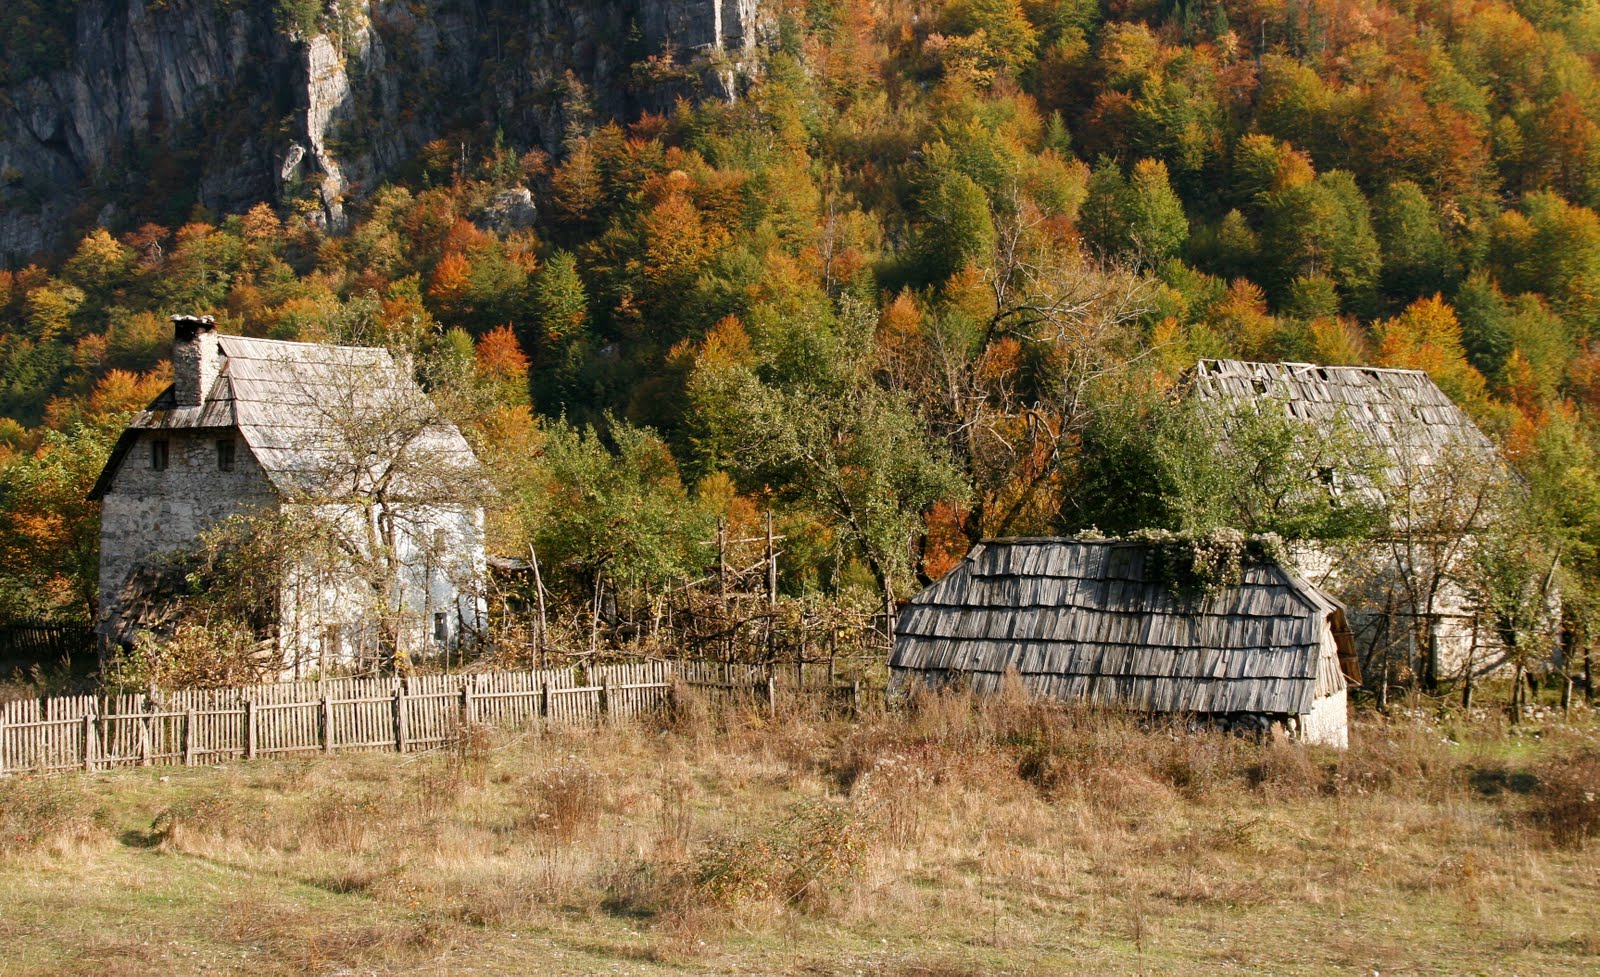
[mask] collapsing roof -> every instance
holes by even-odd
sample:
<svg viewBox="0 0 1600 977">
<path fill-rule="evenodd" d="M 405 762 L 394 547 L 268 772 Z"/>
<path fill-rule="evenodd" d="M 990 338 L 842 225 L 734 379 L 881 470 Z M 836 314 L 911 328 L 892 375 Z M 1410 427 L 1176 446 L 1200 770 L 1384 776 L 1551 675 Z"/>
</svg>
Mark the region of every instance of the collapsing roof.
<svg viewBox="0 0 1600 977">
<path fill-rule="evenodd" d="M 353 490 L 396 450 L 423 454 L 440 469 L 476 471 L 476 458 L 457 428 L 435 417 L 422 390 L 386 349 L 289 342 L 217 334 L 220 368 L 198 406 L 180 406 L 174 387 L 162 392 L 124 431 L 89 497 L 98 500 L 109 490 L 117 469 L 141 431 L 191 429 L 236 429 L 276 489 L 285 494 Z"/>
<path fill-rule="evenodd" d="M 1320 701 L 1343 693 L 1348 685 L 1339 660 L 1354 664 L 1342 605 L 1274 563 L 1246 562 L 1240 582 L 1209 595 L 1180 601 L 1155 571 L 1151 545 L 1126 541 L 1050 539 L 989 540 L 978 545 L 956 569 L 915 597 L 899 616 L 891 668 L 899 685 L 915 678 L 934 684 L 959 676 L 977 691 L 997 691 L 1005 672 L 1015 668 L 1027 688 L 1042 695 L 1116 705 L 1147 712 L 1308 716 Z"/>
<path fill-rule="evenodd" d="M 1325 366 L 1303 363 L 1272 363 L 1206 358 L 1185 376 L 1189 391 L 1212 401 L 1257 401 L 1269 398 L 1281 399 L 1289 416 L 1320 426 L 1342 421 L 1372 446 L 1384 452 L 1393 467 L 1436 464 L 1465 450 L 1498 464 L 1495 446 L 1465 413 L 1423 371 L 1354 366 Z"/>
</svg>

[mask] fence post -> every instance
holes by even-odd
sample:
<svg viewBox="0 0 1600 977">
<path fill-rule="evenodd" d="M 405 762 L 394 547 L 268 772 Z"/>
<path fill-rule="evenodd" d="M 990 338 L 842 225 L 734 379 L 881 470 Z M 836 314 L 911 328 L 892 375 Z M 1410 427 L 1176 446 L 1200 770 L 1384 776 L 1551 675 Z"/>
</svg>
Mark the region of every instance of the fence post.
<svg viewBox="0 0 1600 977">
<path fill-rule="evenodd" d="M 540 684 L 540 695 L 538 705 L 538 717 L 542 720 L 547 720 L 549 713 L 549 688 L 547 679 L 541 679 Z"/>
<path fill-rule="evenodd" d="M 320 699 L 321 727 L 321 745 L 323 753 L 328 754 L 332 752 L 334 747 L 333 741 L 334 735 L 332 705 L 328 697 L 324 694 Z"/>
<path fill-rule="evenodd" d="M 83 721 L 84 742 L 83 751 L 83 767 L 86 772 L 94 770 L 95 744 L 95 732 L 94 728 L 95 716 L 91 714 L 85 714 Z"/>
<path fill-rule="evenodd" d="M 405 752 L 407 745 L 407 737 L 404 694 L 403 688 L 396 688 L 393 699 L 393 711 L 395 726 L 395 740 L 397 752 Z"/>
<path fill-rule="evenodd" d="M 610 716 L 609 689 L 608 677 L 602 675 L 599 690 L 599 720 L 601 725 L 609 724 Z"/>
<path fill-rule="evenodd" d="M 460 722 L 463 728 L 473 723 L 473 703 L 470 679 L 462 685 L 460 696 Z"/>
<path fill-rule="evenodd" d="M 10 766 L 8 746 L 8 741 L 6 736 L 5 707 L 0 705 L 0 773 L 9 772 Z"/>
<path fill-rule="evenodd" d="M 768 709 L 769 718 L 775 718 L 776 714 L 775 679 L 770 669 L 765 682 L 765 691 Z"/>
<path fill-rule="evenodd" d="M 255 708 L 252 699 L 247 698 L 243 700 L 245 731 L 245 759 L 255 759 L 257 752 L 257 724 Z"/>
<path fill-rule="evenodd" d="M 195 765 L 196 753 L 195 733 L 194 726 L 195 712 L 192 706 L 187 706 L 184 715 L 183 740 L 183 749 L 184 765 L 191 767 Z"/>
<path fill-rule="evenodd" d="M 852 681 L 851 692 L 851 704 L 852 718 L 859 718 L 861 713 L 860 690 L 860 682 L 859 679 Z"/>
<path fill-rule="evenodd" d="M 145 701 L 139 726 L 140 740 L 140 767 L 149 767 L 152 763 L 152 719 L 149 713 L 150 702 Z"/>
</svg>

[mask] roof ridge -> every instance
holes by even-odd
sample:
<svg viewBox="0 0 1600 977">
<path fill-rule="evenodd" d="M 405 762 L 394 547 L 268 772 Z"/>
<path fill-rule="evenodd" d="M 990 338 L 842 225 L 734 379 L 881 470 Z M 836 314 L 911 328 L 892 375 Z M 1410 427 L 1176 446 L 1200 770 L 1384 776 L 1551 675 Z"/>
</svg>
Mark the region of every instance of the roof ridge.
<svg viewBox="0 0 1600 977">
<path fill-rule="evenodd" d="M 1418 375 L 1431 379 L 1431 375 L 1424 369 L 1373 366 L 1357 364 L 1322 364 L 1299 361 L 1272 361 L 1211 357 L 1201 357 L 1196 363 L 1238 363 L 1252 366 L 1283 367 L 1294 369 L 1348 371 Z"/>
<path fill-rule="evenodd" d="M 262 343 L 308 349 L 342 350 L 356 352 L 378 352 L 393 356 L 393 352 L 389 348 L 382 346 L 357 346 L 319 342 L 296 341 L 218 333 L 218 341 L 235 340 L 242 340 L 252 343 Z"/>
</svg>

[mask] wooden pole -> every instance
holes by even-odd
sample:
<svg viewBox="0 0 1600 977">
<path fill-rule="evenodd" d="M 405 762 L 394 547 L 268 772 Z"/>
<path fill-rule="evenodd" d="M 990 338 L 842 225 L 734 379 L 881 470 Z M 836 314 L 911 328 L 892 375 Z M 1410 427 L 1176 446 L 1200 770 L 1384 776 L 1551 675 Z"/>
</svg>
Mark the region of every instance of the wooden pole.
<svg viewBox="0 0 1600 977">
<path fill-rule="evenodd" d="M 460 722 L 463 728 L 469 726 L 473 721 L 473 701 L 471 684 L 468 682 L 463 684 L 460 695 Z"/>
<path fill-rule="evenodd" d="M 83 756 L 83 767 L 86 772 L 94 770 L 95 750 L 95 716 L 91 713 L 83 716 L 83 731 L 84 735 Z"/>
<path fill-rule="evenodd" d="M 535 550 L 530 543 L 530 563 L 534 578 L 538 617 L 536 636 L 536 662 L 538 668 L 543 669 L 546 665 L 545 643 L 546 639 L 546 608 L 542 578 Z"/>
<path fill-rule="evenodd" d="M 254 759 L 257 754 L 257 724 L 255 707 L 252 699 L 247 698 L 243 701 L 245 733 L 245 759 Z"/>
<path fill-rule="evenodd" d="M 765 522 L 766 564 L 766 585 L 768 618 L 766 628 L 767 657 L 769 664 L 775 659 L 776 653 L 775 631 L 776 621 L 778 568 L 773 529 L 773 517 L 770 508 L 766 514 Z"/>
<path fill-rule="evenodd" d="M 184 714 L 183 739 L 182 746 L 185 766 L 191 767 L 195 765 L 196 753 L 195 731 L 194 727 L 195 713 L 193 707 L 187 707 Z"/>
<path fill-rule="evenodd" d="M 403 687 L 396 687 L 393 698 L 393 713 L 395 728 L 395 741 L 397 752 L 406 752 L 407 744 L 406 711 L 404 691 Z"/>
<path fill-rule="evenodd" d="M 320 699 L 321 731 L 321 743 L 322 753 L 331 754 L 334 748 L 334 736 L 332 701 L 324 694 Z"/>
<path fill-rule="evenodd" d="M 148 712 L 148 701 L 145 702 L 146 708 L 139 725 L 140 739 L 140 767 L 148 767 L 152 765 L 152 720 Z M 0 763 L 0 768 L 3 768 L 3 763 Z"/>
<path fill-rule="evenodd" d="M 726 635 L 723 640 L 723 654 L 725 679 L 732 673 L 730 667 L 733 651 L 733 638 L 729 624 L 730 616 L 728 609 L 728 572 L 726 548 L 727 543 L 726 522 L 725 518 L 719 518 L 717 523 L 718 579 L 719 605 L 719 624 Z"/>
<path fill-rule="evenodd" d="M 599 720 L 602 725 L 608 724 L 610 719 L 609 685 L 608 677 L 602 676 L 600 681 L 599 694 Z"/>
</svg>

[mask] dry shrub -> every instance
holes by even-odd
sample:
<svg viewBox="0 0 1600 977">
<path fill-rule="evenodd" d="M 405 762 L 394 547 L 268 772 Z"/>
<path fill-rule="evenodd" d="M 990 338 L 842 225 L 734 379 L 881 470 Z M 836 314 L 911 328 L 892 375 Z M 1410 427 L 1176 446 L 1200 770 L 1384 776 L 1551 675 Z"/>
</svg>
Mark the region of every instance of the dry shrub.
<svg viewBox="0 0 1600 977">
<path fill-rule="evenodd" d="M 314 845 L 325 850 L 358 855 L 368 850 L 375 836 L 384 834 L 384 821 L 396 813 L 393 809 L 388 810 L 376 800 L 370 797 L 340 794 L 335 794 L 316 802 L 306 816 L 308 824 L 307 835 Z"/>
<path fill-rule="evenodd" d="M 1440 799 L 1460 792 L 1463 782 L 1462 765 L 1440 733 L 1421 724 L 1406 723 L 1354 724 L 1350 748 L 1340 754 L 1326 783 L 1327 789 L 1334 794 L 1381 794 L 1414 798 Z"/>
<path fill-rule="evenodd" d="M 524 815 L 519 822 L 519 826 L 545 833 L 564 842 L 571 842 L 583 831 L 597 825 L 608 801 L 607 779 L 584 759 L 569 754 L 561 763 L 526 781 L 519 788 Z"/>
<path fill-rule="evenodd" d="M 60 778 L 0 778 L 0 861 L 45 853 L 63 854 L 105 835 L 104 815 L 97 810 L 93 799 L 76 779 Z"/>
<path fill-rule="evenodd" d="M 1552 842 L 1561 847 L 1578 847 L 1600 832 L 1600 749 L 1588 747 L 1566 756 L 1560 756 L 1547 760 L 1537 768 L 1538 786 L 1533 795 L 1531 814 L 1534 821 L 1548 832 Z"/>
<path fill-rule="evenodd" d="M 866 851 L 859 815 L 844 806 L 809 802 L 798 806 L 788 818 L 771 827 L 759 828 L 714 840 L 673 883 L 672 906 L 699 905 L 733 908 L 749 903 L 776 903 L 819 912 L 828 905 L 829 896 L 858 872 Z"/>
<path fill-rule="evenodd" d="M 493 726 L 481 723 L 469 723 L 457 726 L 451 734 L 446 755 L 446 783 L 457 791 L 464 787 L 482 787 L 487 783 L 491 760 L 496 740 L 496 731 Z"/>
<path fill-rule="evenodd" d="M 1258 761 L 1249 771 L 1251 785 L 1267 794 L 1280 797 L 1300 797 L 1320 791 L 1326 779 L 1324 771 L 1318 764 L 1319 755 L 1306 745 L 1287 741 L 1270 740 L 1259 747 Z"/>
<path fill-rule="evenodd" d="M 151 832 L 153 839 L 163 847 L 190 854 L 201 853 L 209 845 L 233 835 L 239 818 L 239 806 L 235 799 L 217 794 L 209 794 L 178 801 L 161 811 L 152 821 Z"/>
</svg>

